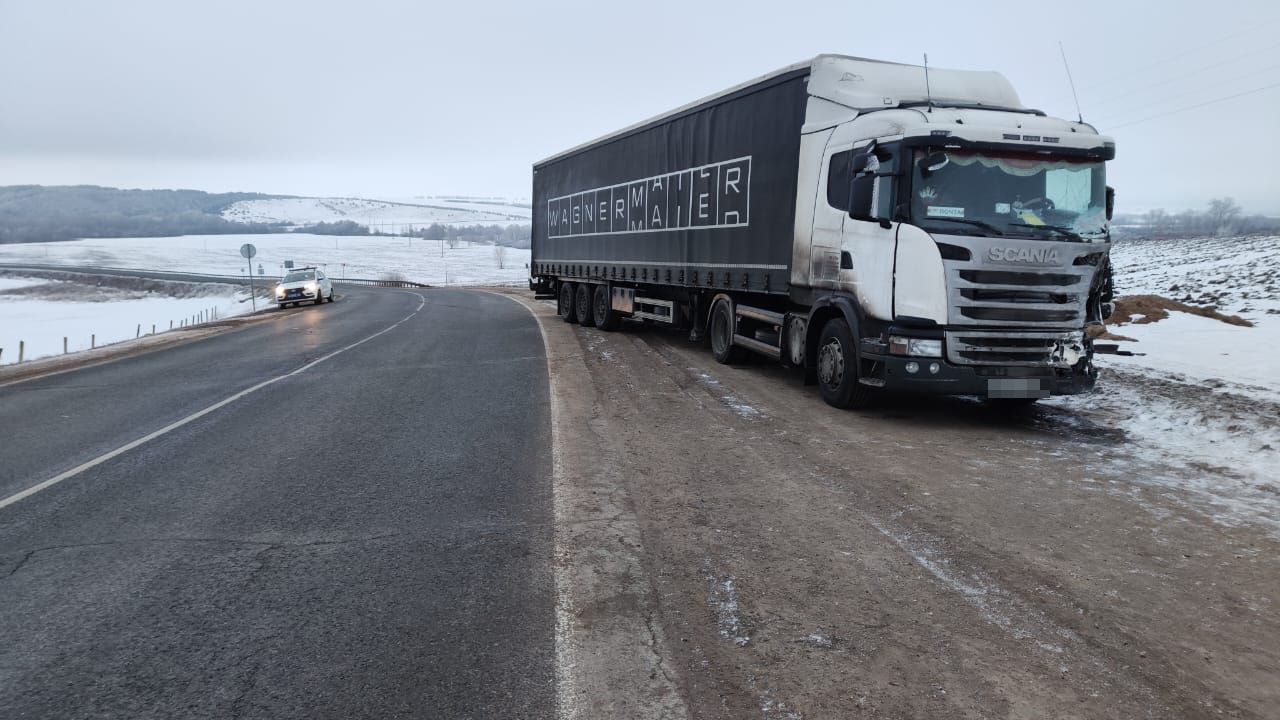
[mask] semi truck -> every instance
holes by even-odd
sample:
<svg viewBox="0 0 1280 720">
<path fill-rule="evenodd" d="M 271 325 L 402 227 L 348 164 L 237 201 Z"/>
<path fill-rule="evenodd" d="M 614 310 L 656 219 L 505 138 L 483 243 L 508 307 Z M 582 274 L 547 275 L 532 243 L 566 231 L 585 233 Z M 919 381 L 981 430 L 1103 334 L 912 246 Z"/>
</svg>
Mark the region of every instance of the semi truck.
<svg viewBox="0 0 1280 720">
<path fill-rule="evenodd" d="M 828 404 L 858 408 L 891 391 L 978 396 L 1012 404 L 1091 390 L 1097 378 L 1089 329 L 1111 313 L 1110 227 L 1114 193 L 1106 184 L 1105 163 L 1115 157 L 1115 142 L 1085 122 L 1060 119 L 1023 106 L 1012 85 L 997 72 L 946 70 L 825 53 L 534 163 L 530 288 L 554 296 L 562 319 L 613 331 L 628 317 L 688 329 L 693 340 L 708 341 L 716 361 L 730 364 L 749 351 L 801 370 Z"/>
</svg>

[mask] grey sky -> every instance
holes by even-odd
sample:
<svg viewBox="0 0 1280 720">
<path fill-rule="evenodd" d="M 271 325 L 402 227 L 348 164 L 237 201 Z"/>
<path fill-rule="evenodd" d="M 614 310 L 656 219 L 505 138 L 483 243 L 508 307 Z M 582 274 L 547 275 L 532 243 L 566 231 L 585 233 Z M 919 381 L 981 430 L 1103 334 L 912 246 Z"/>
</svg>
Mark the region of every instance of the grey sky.
<svg viewBox="0 0 1280 720">
<path fill-rule="evenodd" d="M 1008 76 L 1026 104 L 1066 118 L 1076 114 L 1056 43 L 1065 43 L 1086 118 L 1117 138 L 1119 156 L 1110 171 L 1122 211 L 1200 206 L 1211 196 L 1234 195 L 1248 211 L 1280 213 L 1280 139 L 1275 131 L 1280 88 L 1121 128 L 1126 122 L 1280 82 L 1280 6 L 1264 0 L 1139 3 L 1081 0 L 1072 3 L 715 1 L 453 3 L 304 0 L 189 2 L 173 0 L 0 0 L 0 184 L 98 184 L 128 187 L 175 187 L 316 195 L 529 195 L 529 165 L 539 158 L 784 65 L 827 51 L 917 64 L 924 51 L 938 67 L 998 70 Z"/>
</svg>

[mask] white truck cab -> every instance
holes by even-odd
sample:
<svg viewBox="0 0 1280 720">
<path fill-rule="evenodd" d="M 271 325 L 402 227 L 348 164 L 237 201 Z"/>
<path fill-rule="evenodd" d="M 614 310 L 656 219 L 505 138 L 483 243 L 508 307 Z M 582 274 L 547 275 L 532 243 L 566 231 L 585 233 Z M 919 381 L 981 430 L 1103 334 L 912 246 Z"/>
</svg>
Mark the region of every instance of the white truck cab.
<svg viewBox="0 0 1280 720">
<path fill-rule="evenodd" d="M 1033 398 L 1088 389 L 1096 378 L 1083 329 L 1109 315 L 1110 190 L 1106 186 L 1104 163 L 1115 156 L 1114 142 L 1086 124 L 1053 118 L 1022 106 L 1011 85 L 998 73 L 929 69 L 846 57 L 822 55 L 814 61 L 802 142 L 791 284 L 805 305 L 849 299 L 858 321 L 859 381 L 867 385 L 1002 397 Z M 816 360 L 820 383 L 830 383 L 835 362 Z"/>
</svg>

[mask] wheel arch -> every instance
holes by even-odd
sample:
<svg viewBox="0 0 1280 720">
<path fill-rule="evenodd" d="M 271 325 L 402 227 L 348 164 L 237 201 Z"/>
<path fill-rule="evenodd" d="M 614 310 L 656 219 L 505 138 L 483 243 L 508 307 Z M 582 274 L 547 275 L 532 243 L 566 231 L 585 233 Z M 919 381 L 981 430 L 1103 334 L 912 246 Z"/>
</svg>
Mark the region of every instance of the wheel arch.
<svg viewBox="0 0 1280 720">
<path fill-rule="evenodd" d="M 854 353 L 856 362 L 861 360 L 860 343 L 861 309 L 854 299 L 844 296 L 828 296 L 818 300 L 811 308 L 806 331 L 805 348 L 805 368 L 810 369 L 816 368 L 816 360 L 823 327 L 832 318 L 842 317 L 848 324 L 855 341 Z"/>
</svg>

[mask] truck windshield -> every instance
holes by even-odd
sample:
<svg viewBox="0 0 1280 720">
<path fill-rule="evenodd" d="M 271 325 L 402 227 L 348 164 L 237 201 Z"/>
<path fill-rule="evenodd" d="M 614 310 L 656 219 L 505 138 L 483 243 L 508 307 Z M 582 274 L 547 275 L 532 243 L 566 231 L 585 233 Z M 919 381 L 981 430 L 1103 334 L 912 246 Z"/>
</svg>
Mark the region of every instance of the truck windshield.
<svg viewBox="0 0 1280 720">
<path fill-rule="evenodd" d="M 1056 158 L 1037 155 L 949 150 L 945 152 L 918 150 L 913 163 L 910 212 L 912 222 L 926 230 L 962 234 L 991 234 L 1048 239 L 1091 240 L 1106 237 L 1109 231 L 1105 211 L 1105 169 L 1102 161 Z M 940 162 L 943 153 L 946 157 L 945 165 Z"/>
</svg>

